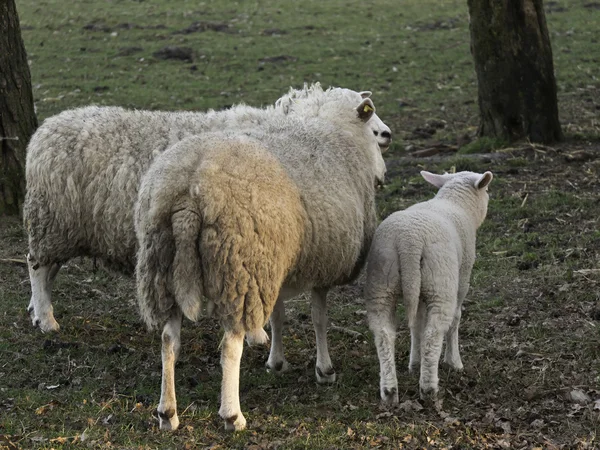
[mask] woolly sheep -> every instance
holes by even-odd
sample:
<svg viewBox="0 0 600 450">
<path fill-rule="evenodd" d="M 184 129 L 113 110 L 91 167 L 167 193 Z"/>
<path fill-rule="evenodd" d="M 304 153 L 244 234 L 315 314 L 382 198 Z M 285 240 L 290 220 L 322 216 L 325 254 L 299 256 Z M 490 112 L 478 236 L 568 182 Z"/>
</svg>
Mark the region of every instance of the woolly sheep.
<svg viewBox="0 0 600 450">
<path fill-rule="evenodd" d="M 189 136 L 212 130 L 232 129 L 259 124 L 268 116 L 286 114 L 303 103 L 306 90 L 292 90 L 279 99 L 276 106 L 260 109 L 239 105 L 225 111 L 203 113 L 134 111 L 116 107 L 87 107 L 66 111 L 46 120 L 34 134 L 28 146 L 26 169 L 27 192 L 23 210 L 24 221 L 29 237 L 28 262 L 32 293 L 28 309 L 34 326 L 39 326 L 42 332 L 57 331 L 60 327 L 54 317 L 51 301 L 52 284 L 62 264 L 77 256 L 89 256 L 98 258 L 109 265 L 126 273 L 133 272 L 135 265 L 136 241 L 133 223 L 133 210 L 140 180 L 154 158 L 167 148 Z M 383 150 L 390 144 L 390 129 L 374 115 L 369 123 Z M 366 91 L 362 95 L 368 97 L 371 93 Z"/>
<path fill-rule="evenodd" d="M 422 178 L 440 189 L 434 198 L 390 215 L 378 227 L 368 256 L 365 295 L 369 324 L 373 333 L 380 363 L 380 395 L 385 404 L 394 404 L 399 402 L 394 353 L 396 330 L 395 319 L 396 297 L 401 294 L 404 300 L 406 315 L 411 333 L 411 345 L 409 371 L 414 371 L 420 364 L 420 396 L 438 407 L 438 367 L 444 336 L 446 341 L 444 362 L 458 371 L 463 368 L 458 345 L 458 329 L 461 316 L 461 306 L 469 288 L 470 275 L 475 258 L 476 231 L 485 219 L 489 199 L 487 187 L 494 177 L 489 171 L 482 174 L 467 172 L 439 175 L 421 171 Z"/>
<path fill-rule="evenodd" d="M 239 404 L 239 370 L 245 334 L 250 343 L 265 342 L 267 338 L 262 328 L 274 309 L 290 293 L 330 287 L 353 279 L 363 264 L 376 226 L 375 183 L 384 177 L 385 167 L 378 143 L 367 123 L 374 113 L 373 101 L 353 91 L 342 89 L 323 90 L 312 87 L 303 108 L 314 113 L 312 118 L 306 113 L 271 118 L 260 125 L 243 131 L 207 134 L 182 141 L 158 157 L 142 180 L 135 216 L 135 226 L 138 239 L 137 277 L 139 312 L 149 327 L 162 326 L 162 386 L 158 412 L 161 429 L 176 429 L 179 424 L 176 408 L 174 366 L 179 351 L 182 315 L 195 321 L 201 311 L 203 297 L 224 328 L 221 362 L 223 373 L 220 413 L 228 430 L 242 430 L 247 425 Z"/>
</svg>

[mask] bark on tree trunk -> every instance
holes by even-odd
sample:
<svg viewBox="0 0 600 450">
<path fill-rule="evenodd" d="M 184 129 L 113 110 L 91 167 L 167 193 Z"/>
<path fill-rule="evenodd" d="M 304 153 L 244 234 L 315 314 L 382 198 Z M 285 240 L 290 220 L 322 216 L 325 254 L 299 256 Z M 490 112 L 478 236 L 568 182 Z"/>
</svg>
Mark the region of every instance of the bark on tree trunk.
<svg viewBox="0 0 600 450">
<path fill-rule="evenodd" d="M 26 53 L 22 39 L 18 16 L 14 0 L 0 0 L 0 214 L 15 214 L 19 212 L 25 189 L 25 180 L 24 176 L 26 147 L 31 136 L 37 127 L 37 120 L 34 109 L 30 72 L 28 66 Z"/>
<path fill-rule="evenodd" d="M 558 118 L 557 99 L 552 54 L 542 0 L 468 0 L 470 19 L 471 45 L 478 81 L 478 97 L 481 119 L 478 135 L 500 138 L 510 142 L 527 137 L 534 142 L 548 143 L 561 140 L 563 136 Z"/>
</svg>

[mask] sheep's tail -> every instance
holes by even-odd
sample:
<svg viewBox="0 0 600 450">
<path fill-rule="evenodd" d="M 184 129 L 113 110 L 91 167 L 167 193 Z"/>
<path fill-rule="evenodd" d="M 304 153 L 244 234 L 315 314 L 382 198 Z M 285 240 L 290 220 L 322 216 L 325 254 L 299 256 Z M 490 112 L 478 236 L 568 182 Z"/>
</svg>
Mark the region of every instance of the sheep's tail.
<svg viewBox="0 0 600 450">
<path fill-rule="evenodd" d="M 412 251 L 404 254 L 400 261 L 400 267 L 402 283 L 402 293 L 405 306 L 405 310 L 409 328 L 412 328 L 415 324 L 419 305 L 421 286 L 421 252 L 416 252 Z"/>
<path fill-rule="evenodd" d="M 172 228 L 174 236 L 175 252 L 172 268 L 172 291 L 179 307 L 187 318 L 193 321 L 197 320 L 202 310 L 203 289 L 202 264 L 199 251 L 199 240 L 202 227 L 202 219 L 200 214 L 192 209 L 184 209 L 172 214 Z M 208 304 L 210 316 L 212 304 Z"/>
<path fill-rule="evenodd" d="M 171 214 L 170 221 L 165 218 L 152 217 L 151 211 L 146 223 L 150 223 L 140 241 L 136 271 L 138 304 L 141 316 L 149 328 L 154 328 L 165 323 L 174 307 L 179 307 L 185 316 L 191 320 L 196 320 L 202 308 L 202 278 L 201 263 L 197 243 L 202 222 L 200 215 L 189 209 L 180 209 Z"/>
</svg>

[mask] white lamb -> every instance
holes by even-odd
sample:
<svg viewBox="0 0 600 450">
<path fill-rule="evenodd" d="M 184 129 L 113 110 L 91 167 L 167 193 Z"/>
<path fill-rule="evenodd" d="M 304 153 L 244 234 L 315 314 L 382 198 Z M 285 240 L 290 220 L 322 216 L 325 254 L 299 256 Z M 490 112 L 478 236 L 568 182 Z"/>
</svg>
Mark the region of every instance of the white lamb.
<svg viewBox="0 0 600 450">
<path fill-rule="evenodd" d="M 297 91 L 292 89 L 273 106 L 262 109 L 239 105 L 229 110 L 203 113 L 187 112 L 134 111 L 116 107 L 88 107 L 65 111 L 44 121 L 33 136 L 28 147 L 26 165 L 27 193 L 23 209 L 24 223 L 29 236 L 29 271 L 32 293 L 28 309 L 34 326 L 39 326 L 42 332 L 57 331 L 60 327 L 54 317 L 51 301 L 52 284 L 62 264 L 77 256 L 94 256 L 111 266 L 129 274 L 135 267 L 136 241 L 133 222 L 133 211 L 140 181 L 153 159 L 167 148 L 187 137 L 208 131 L 233 130 L 243 127 L 257 126 L 271 116 L 283 116 L 302 106 L 307 88 Z M 368 124 L 384 152 L 391 142 L 390 129 L 374 114 Z M 366 90 L 360 94 L 366 98 L 372 94 Z"/>
<path fill-rule="evenodd" d="M 476 231 L 485 219 L 489 199 L 487 187 L 494 177 L 489 171 L 482 174 L 467 172 L 439 175 L 421 171 L 422 178 L 440 189 L 435 197 L 428 201 L 416 204 L 403 211 L 396 212 L 385 219 L 377 229 L 368 258 L 365 297 L 370 328 L 373 333 L 380 363 L 380 394 L 384 403 L 394 404 L 399 402 L 394 353 L 396 330 L 396 297 L 403 296 L 411 338 L 409 371 L 414 371 L 420 364 L 420 396 L 425 400 L 432 401 L 437 407 L 438 379 L 438 365 L 445 336 L 446 342 L 444 362 L 456 370 L 463 369 L 458 346 L 458 332 L 462 304 L 469 288 L 470 275 L 475 258 Z"/>
<path fill-rule="evenodd" d="M 265 342 L 266 336 L 262 328 L 277 304 L 281 305 L 288 294 L 312 289 L 325 289 L 352 280 L 364 263 L 376 225 L 375 184 L 384 178 L 385 166 L 378 143 L 368 123 L 374 113 L 373 101 L 354 91 L 336 88 L 325 91 L 314 85 L 309 88 L 303 106 L 284 117 L 272 116 L 260 125 L 230 133 L 210 133 L 184 140 L 159 156 L 143 178 L 136 208 L 135 226 L 139 243 L 137 263 L 138 300 L 142 317 L 149 326 L 163 326 L 162 341 L 163 377 L 158 411 L 161 429 L 176 429 L 179 424 L 175 395 L 174 366 L 179 349 L 182 314 L 195 321 L 201 311 L 203 298 L 225 329 L 221 359 L 223 374 L 220 414 L 227 429 L 241 430 L 247 425 L 239 404 L 239 374 L 244 335 L 251 342 Z"/>
</svg>

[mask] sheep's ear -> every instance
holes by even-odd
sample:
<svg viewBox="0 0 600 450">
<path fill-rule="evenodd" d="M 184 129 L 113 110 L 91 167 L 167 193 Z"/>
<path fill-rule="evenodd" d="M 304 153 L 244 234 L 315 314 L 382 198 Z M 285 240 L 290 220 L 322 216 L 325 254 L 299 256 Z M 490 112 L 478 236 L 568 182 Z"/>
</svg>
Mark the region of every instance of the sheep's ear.
<svg viewBox="0 0 600 450">
<path fill-rule="evenodd" d="M 358 116 L 363 122 L 367 122 L 372 117 L 375 112 L 375 107 L 372 101 L 368 98 L 365 98 L 360 104 L 357 108 Z"/>
<path fill-rule="evenodd" d="M 372 92 L 370 91 L 363 91 L 359 93 L 363 99 L 370 98 L 372 94 Z"/>
<path fill-rule="evenodd" d="M 430 172 L 426 171 L 421 171 L 420 173 L 423 178 L 428 182 L 434 186 L 438 188 L 440 188 L 445 184 L 449 177 L 448 178 L 447 174 L 443 175 L 434 174 Z"/>
<path fill-rule="evenodd" d="M 482 189 L 489 185 L 493 178 L 493 176 L 492 172 L 488 171 L 486 171 L 475 183 L 475 187 L 478 189 Z"/>
</svg>

